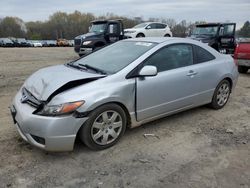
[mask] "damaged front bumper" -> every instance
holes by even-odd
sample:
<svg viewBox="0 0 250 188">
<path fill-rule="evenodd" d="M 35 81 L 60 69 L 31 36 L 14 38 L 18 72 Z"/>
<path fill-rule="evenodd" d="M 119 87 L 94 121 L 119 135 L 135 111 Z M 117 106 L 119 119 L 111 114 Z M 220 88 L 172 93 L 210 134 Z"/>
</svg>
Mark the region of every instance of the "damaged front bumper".
<svg viewBox="0 0 250 188">
<path fill-rule="evenodd" d="M 19 91 L 14 99 L 13 104 L 11 107 L 11 113 L 16 127 L 19 133 L 24 140 L 37 147 L 43 149 L 47 151 L 69 151 L 73 150 L 74 146 L 75 139 L 78 131 L 84 123 L 88 119 L 87 117 L 81 118 L 76 118 L 72 115 L 51 117 L 46 116 L 42 116 L 34 114 L 33 113 L 36 109 L 28 104 L 27 103 L 23 104 L 20 100 L 22 95 L 20 91 Z"/>
</svg>

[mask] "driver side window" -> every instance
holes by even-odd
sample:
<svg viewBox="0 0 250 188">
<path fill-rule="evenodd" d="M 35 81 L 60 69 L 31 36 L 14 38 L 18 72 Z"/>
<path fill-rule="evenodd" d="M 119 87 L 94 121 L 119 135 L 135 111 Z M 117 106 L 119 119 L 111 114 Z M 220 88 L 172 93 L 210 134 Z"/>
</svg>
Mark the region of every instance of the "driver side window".
<svg viewBox="0 0 250 188">
<path fill-rule="evenodd" d="M 147 26 L 147 28 L 152 29 L 156 29 L 156 24 L 154 23 L 150 24 Z"/>
<path fill-rule="evenodd" d="M 118 24 L 109 24 L 108 31 L 109 34 L 117 34 L 118 32 Z"/>
<path fill-rule="evenodd" d="M 172 45 L 161 49 L 154 54 L 145 61 L 144 65 L 152 65 L 157 67 L 158 72 L 161 72 L 178 68 L 188 66 L 193 64 L 193 53 L 192 46 L 188 44 L 178 44 L 176 45 Z"/>
</svg>

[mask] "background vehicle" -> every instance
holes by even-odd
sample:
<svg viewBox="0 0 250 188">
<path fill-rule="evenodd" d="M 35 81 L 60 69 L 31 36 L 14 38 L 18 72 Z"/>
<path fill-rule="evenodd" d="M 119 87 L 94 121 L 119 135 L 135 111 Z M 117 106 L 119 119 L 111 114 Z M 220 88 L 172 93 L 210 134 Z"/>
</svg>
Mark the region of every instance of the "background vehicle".
<svg viewBox="0 0 250 188">
<path fill-rule="evenodd" d="M 16 41 L 17 47 L 29 47 L 29 44 L 25 38 L 17 38 Z"/>
<path fill-rule="evenodd" d="M 75 52 L 79 54 L 79 56 L 85 55 L 92 52 L 93 51 L 101 48 L 109 44 L 116 42 L 125 38 L 124 35 L 124 31 L 123 24 L 121 20 L 95 20 L 97 21 L 93 21 L 89 31 L 89 33 L 77 36 L 74 40 L 74 44 L 75 46 L 74 48 Z"/>
<path fill-rule="evenodd" d="M 142 23 L 133 27 L 134 28 L 126 29 L 125 28 L 125 32 L 124 30 L 125 35 L 132 38 L 141 37 L 172 37 L 172 33 L 169 28 L 168 25 L 162 23 L 154 22 L 145 22 L 147 23 Z"/>
<path fill-rule="evenodd" d="M 14 47 L 14 43 L 8 38 L 0 38 L 0 47 Z"/>
<path fill-rule="evenodd" d="M 38 41 L 33 41 L 33 46 L 36 47 L 42 47 L 42 45 L 43 47 L 42 42 Z"/>
<path fill-rule="evenodd" d="M 238 65 L 238 71 L 241 73 L 247 73 L 247 72 L 250 68 L 250 39 L 246 39 L 248 40 L 243 40 L 238 43 L 235 50 L 234 56 L 235 60 Z"/>
<path fill-rule="evenodd" d="M 56 47 L 57 45 L 57 41 L 55 40 L 43 40 L 42 42 L 42 46 L 45 47 Z"/>
<path fill-rule="evenodd" d="M 209 45 L 210 46 L 221 53 L 232 54 L 234 53 L 234 50 L 236 46 L 235 34 L 236 24 L 234 23 L 209 23 L 205 24 L 202 24 L 196 25 L 194 29 L 191 32 L 189 37 L 195 40 L 198 40 Z"/>
<path fill-rule="evenodd" d="M 20 134 L 28 142 L 42 149 L 53 151 L 59 151 L 72 150 L 75 142 L 76 135 L 80 136 L 81 140 L 89 147 L 93 149 L 103 149 L 113 146 L 122 136 L 127 127 L 135 127 L 147 122 L 201 105 L 208 104 L 215 109 L 222 109 L 226 104 L 232 90 L 236 84 L 238 76 L 237 67 L 231 57 L 219 53 L 210 47 L 197 41 L 180 38 L 141 38 L 120 41 L 70 63 L 44 68 L 31 75 L 25 82 L 14 98 L 11 112 Z"/>
<path fill-rule="evenodd" d="M 74 45 L 74 40 L 69 40 L 68 43 L 69 41 L 69 46 L 73 47 Z"/>
<path fill-rule="evenodd" d="M 58 47 L 64 47 L 69 46 L 69 44 L 68 40 L 64 39 L 57 39 L 57 43 L 56 43 Z"/>
</svg>

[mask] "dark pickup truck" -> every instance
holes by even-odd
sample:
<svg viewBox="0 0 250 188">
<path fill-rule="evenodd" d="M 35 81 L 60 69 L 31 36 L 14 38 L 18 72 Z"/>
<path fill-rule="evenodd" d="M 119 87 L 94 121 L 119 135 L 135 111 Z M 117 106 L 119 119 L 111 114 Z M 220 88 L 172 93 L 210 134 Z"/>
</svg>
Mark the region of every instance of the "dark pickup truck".
<svg viewBox="0 0 250 188">
<path fill-rule="evenodd" d="M 92 52 L 93 51 L 97 50 L 107 45 L 123 39 L 125 38 L 124 35 L 124 29 L 123 24 L 121 20 L 97 20 L 92 22 L 92 24 L 88 33 L 75 37 L 74 42 L 75 46 L 74 48 L 75 52 L 79 54 L 79 56 L 82 56 Z"/>
<path fill-rule="evenodd" d="M 218 51 L 222 53 L 229 54 L 233 54 L 236 46 L 235 35 L 236 24 L 234 23 L 208 23 L 206 24 L 199 24 L 195 26 L 195 27 L 191 32 L 189 37 L 195 40 L 198 40 L 209 45 Z"/>
</svg>

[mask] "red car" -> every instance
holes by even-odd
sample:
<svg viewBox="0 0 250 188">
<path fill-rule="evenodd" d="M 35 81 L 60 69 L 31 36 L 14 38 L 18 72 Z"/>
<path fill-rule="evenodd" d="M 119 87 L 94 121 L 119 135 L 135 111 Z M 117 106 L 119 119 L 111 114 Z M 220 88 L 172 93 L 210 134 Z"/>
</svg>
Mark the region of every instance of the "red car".
<svg viewBox="0 0 250 188">
<path fill-rule="evenodd" d="M 247 40 L 240 42 L 237 46 L 235 50 L 234 57 L 235 60 L 238 65 L 238 71 L 241 73 L 247 73 L 248 69 L 250 69 L 250 40 L 246 41 Z"/>
</svg>

